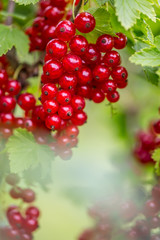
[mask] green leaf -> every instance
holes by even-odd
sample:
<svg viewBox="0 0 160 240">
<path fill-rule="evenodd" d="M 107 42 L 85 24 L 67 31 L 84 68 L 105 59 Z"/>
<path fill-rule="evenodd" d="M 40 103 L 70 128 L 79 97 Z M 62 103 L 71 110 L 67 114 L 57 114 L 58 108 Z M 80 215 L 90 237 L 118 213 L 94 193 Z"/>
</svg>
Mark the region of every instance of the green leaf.
<svg viewBox="0 0 160 240">
<path fill-rule="evenodd" d="M 35 4 L 38 2 L 40 1 L 38 0 L 14 0 L 15 2 L 21 5 L 24 4 L 22 5 Z"/>
<path fill-rule="evenodd" d="M 156 162 L 155 165 L 155 170 L 158 176 L 160 176 L 160 148 L 159 148 L 155 150 L 152 155 L 152 159 Z"/>
<path fill-rule="evenodd" d="M 29 81 L 29 87 L 28 85 L 27 92 L 28 92 L 34 95 L 36 95 L 38 93 L 39 94 L 40 83 L 41 77 L 39 76 L 35 77 L 32 77 L 27 79 L 28 83 Z"/>
<path fill-rule="evenodd" d="M 160 51 L 156 48 L 145 48 L 141 50 L 142 51 L 137 52 L 130 57 L 130 61 L 133 63 L 138 64 L 142 66 L 144 66 L 155 67 L 160 66 Z"/>
<path fill-rule="evenodd" d="M 160 51 L 160 35 L 159 35 L 155 37 L 155 44 L 156 48 Z"/>
<path fill-rule="evenodd" d="M 22 172 L 30 168 L 32 169 L 36 167 L 39 164 L 43 166 L 44 167 L 47 162 L 52 160 L 54 157 L 54 155 L 49 146 L 45 145 L 41 145 L 35 142 L 35 140 L 33 134 L 25 129 L 24 129 L 18 128 L 20 129 L 15 129 L 13 134 L 9 139 L 6 145 L 6 148 L 9 156 L 11 172 L 16 173 Z"/>
<path fill-rule="evenodd" d="M 147 80 L 154 85 L 158 86 L 159 84 L 159 75 L 157 73 L 157 68 L 153 69 L 155 68 L 145 67 L 144 68 L 144 72 Z"/>
<path fill-rule="evenodd" d="M 152 4 L 150 0 L 115 0 L 116 13 L 118 17 L 119 20 L 125 28 L 125 29 L 129 29 L 130 28 L 135 24 L 137 19 L 140 17 L 140 13 L 142 13 L 147 16 L 153 21 L 156 21 L 156 14 L 153 7 L 152 8 Z"/>
<path fill-rule="evenodd" d="M 97 3 L 101 6 L 105 4 L 105 3 L 109 1 L 110 0 L 96 0 Z"/>
<path fill-rule="evenodd" d="M 0 56 L 7 53 L 8 51 L 12 49 L 12 47 L 15 47 L 19 56 L 23 56 L 27 54 L 29 50 L 29 40 L 27 36 L 24 32 L 17 28 L 3 25 L 4 24 L 0 24 Z"/>
</svg>

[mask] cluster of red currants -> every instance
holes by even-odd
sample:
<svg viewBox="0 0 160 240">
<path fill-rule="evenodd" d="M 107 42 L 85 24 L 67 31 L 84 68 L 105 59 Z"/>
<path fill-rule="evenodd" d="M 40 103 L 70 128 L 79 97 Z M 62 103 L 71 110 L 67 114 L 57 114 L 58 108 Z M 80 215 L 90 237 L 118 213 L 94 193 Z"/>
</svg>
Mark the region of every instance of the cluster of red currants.
<svg viewBox="0 0 160 240">
<path fill-rule="evenodd" d="M 156 184 L 152 189 L 151 195 L 147 201 L 145 200 L 144 204 L 140 207 L 132 201 L 128 201 L 121 203 L 118 198 L 115 206 L 111 206 L 107 207 L 102 204 L 95 208 L 89 210 L 89 215 L 96 221 L 96 225 L 92 228 L 88 229 L 82 233 L 78 239 L 81 240 L 110 240 L 115 239 L 138 240 L 160 240 L 159 227 L 160 229 L 160 219 L 159 215 L 160 211 L 160 205 L 159 201 L 160 197 L 160 184 Z"/>
<path fill-rule="evenodd" d="M 39 11 L 33 23 L 32 27 L 30 27 L 26 30 L 26 34 L 29 36 L 30 40 L 30 51 L 38 50 L 42 51 L 45 50 L 46 45 L 51 39 L 55 38 L 55 27 L 58 22 L 66 15 L 66 19 L 71 17 L 70 10 L 68 14 L 66 8 L 66 7 L 69 2 L 69 0 L 65 1 L 66 0 L 41 0 L 39 6 Z"/>
<path fill-rule="evenodd" d="M 42 83 L 45 84 L 42 88 L 41 102 L 42 102 L 44 111 L 47 115 L 45 120 L 46 126 L 50 129 L 57 130 L 61 127 L 61 122 L 67 121 L 79 126 L 84 124 L 87 120 L 87 116 L 83 110 L 85 106 L 85 98 L 92 100 L 96 103 L 102 102 L 106 97 L 109 102 L 117 102 L 119 99 L 119 94 L 116 88 L 123 88 L 127 86 L 127 80 L 128 74 L 126 69 L 120 65 L 121 61 L 119 53 L 116 51 L 112 50 L 113 47 L 119 49 L 125 48 L 127 40 L 124 34 L 120 33 L 115 37 L 105 34 L 98 38 L 96 44 L 89 44 L 86 38 L 81 35 L 76 35 L 76 29 L 83 33 L 89 33 L 95 28 L 96 22 L 94 16 L 86 12 L 84 12 L 77 15 L 73 23 L 68 20 L 64 20 L 58 23 L 55 29 L 55 34 L 56 38 L 48 42 L 46 49 L 45 63 L 43 67 Z M 59 85 L 59 89 L 56 88 L 55 84 Z M 112 79 L 109 79 L 111 75 Z"/>
<path fill-rule="evenodd" d="M 28 206 L 26 210 L 24 209 L 20 209 L 18 206 L 12 205 L 7 209 L 6 214 L 7 218 L 10 226 L 1 227 L 0 232 L 0 239 L 11 240 L 17 240 L 15 239 L 24 240 L 32 240 L 33 238 L 33 232 L 37 230 L 38 226 L 38 218 L 40 214 L 40 212 L 38 208 L 34 206 Z M 33 190 L 29 189 L 22 189 L 16 185 L 19 183 L 19 178 L 17 175 L 13 174 L 9 174 L 6 178 L 6 182 L 13 187 L 11 188 L 10 192 L 10 196 L 14 199 L 22 199 L 24 203 L 29 204 L 33 203 L 35 200 L 35 193 Z"/>
<path fill-rule="evenodd" d="M 160 148 L 160 120 L 158 120 L 156 121 L 151 123 L 147 132 L 140 131 L 137 135 L 137 144 L 134 150 L 134 155 L 139 162 L 143 164 L 151 163 L 153 164 L 155 163 L 153 159 L 152 158 L 152 154 L 155 149 Z"/>
</svg>

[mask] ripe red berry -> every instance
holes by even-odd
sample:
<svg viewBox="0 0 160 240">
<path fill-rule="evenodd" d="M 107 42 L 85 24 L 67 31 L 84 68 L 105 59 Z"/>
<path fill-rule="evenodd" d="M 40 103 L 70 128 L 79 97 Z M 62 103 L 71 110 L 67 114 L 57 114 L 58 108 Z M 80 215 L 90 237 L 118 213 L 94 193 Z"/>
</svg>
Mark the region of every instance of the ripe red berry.
<svg viewBox="0 0 160 240">
<path fill-rule="evenodd" d="M 72 51 L 76 54 L 80 56 L 85 54 L 86 51 L 88 47 L 88 42 L 85 37 L 84 37 L 80 35 L 77 35 L 73 37 L 72 38 L 69 44 L 71 51 Z"/>
<path fill-rule="evenodd" d="M 75 113 L 71 120 L 74 125 L 79 126 L 84 125 L 82 124 L 86 123 L 87 119 L 87 114 L 84 112 L 83 111 Z"/>
<path fill-rule="evenodd" d="M 10 192 L 10 196 L 15 199 L 21 198 L 22 194 L 22 189 L 18 187 L 13 187 L 15 188 L 11 188 Z"/>
<path fill-rule="evenodd" d="M 33 108 L 32 116 L 33 120 L 38 123 L 39 122 L 40 123 L 45 120 L 46 114 L 44 111 L 43 106 L 41 105 L 37 105 L 39 106 L 35 106 L 34 110 Z"/>
<path fill-rule="evenodd" d="M 61 87 L 62 88 L 68 90 L 66 89 L 71 89 L 76 87 L 77 83 L 77 78 L 74 74 L 68 73 L 64 73 L 66 74 L 62 74 L 64 75 L 59 79 L 59 83 Z"/>
<path fill-rule="evenodd" d="M 104 80 L 108 80 L 108 79 L 110 75 L 110 70 L 107 66 L 100 64 L 102 65 L 98 65 L 94 68 L 93 73 L 93 77 L 95 81 L 99 82 L 103 82 Z"/>
<path fill-rule="evenodd" d="M 66 105 L 70 103 L 71 101 L 71 95 L 69 91 L 65 90 L 62 90 L 58 92 L 57 99 L 58 103 L 62 105 Z"/>
<path fill-rule="evenodd" d="M 0 107 L 1 112 L 6 113 L 8 113 L 12 111 L 12 109 L 13 111 L 16 105 L 16 101 L 13 97 L 9 96 L 3 96 L 2 98 L 1 96 L 0 103 L 1 106 Z"/>
<path fill-rule="evenodd" d="M 120 55 L 117 51 L 111 51 L 107 53 L 104 55 L 103 61 L 106 65 L 111 67 L 115 67 L 119 65 L 120 65 L 121 62 Z"/>
<path fill-rule="evenodd" d="M 91 88 L 89 86 L 85 85 L 81 86 L 80 85 L 77 89 L 77 95 L 81 96 L 85 98 L 90 98 L 90 94 Z"/>
<path fill-rule="evenodd" d="M 56 25 L 55 33 L 57 37 L 58 38 L 63 41 L 70 41 L 73 36 L 75 35 L 76 31 L 75 25 L 70 21 L 68 20 L 64 20 L 60 22 L 59 22 L 57 26 Z"/>
<path fill-rule="evenodd" d="M 117 83 L 117 87 L 121 89 L 127 87 L 128 83 L 128 80 L 124 80 L 126 81 L 118 81 Z"/>
<path fill-rule="evenodd" d="M 21 108 L 26 111 L 28 111 L 34 108 L 36 101 L 35 97 L 31 94 L 29 93 L 24 93 L 20 95 L 18 99 L 18 103 Z"/>
<path fill-rule="evenodd" d="M 32 240 L 33 238 L 31 234 L 29 233 L 22 233 L 21 236 L 21 240 Z"/>
<path fill-rule="evenodd" d="M 60 20 L 61 20 L 64 15 L 64 10 L 60 9 L 56 7 L 50 6 L 48 6 L 45 10 L 43 14 L 44 14 L 44 17 L 47 22 L 50 25 L 54 23 L 55 26 Z"/>
<path fill-rule="evenodd" d="M 69 126 L 65 129 L 65 131 L 66 135 L 70 137 L 70 138 L 74 138 L 78 136 L 79 132 L 79 128 L 78 130 L 77 126 L 71 125 Z"/>
<path fill-rule="evenodd" d="M 55 26 L 51 25 L 45 25 L 43 29 L 42 30 L 42 35 L 45 42 L 46 43 L 47 43 L 51 40 L 55 38 L 56 38 L 55 30 Z"/>
<path fill-rule="evenodd" d="M 125 68 L 121 66 L 116 66 L 118 67 L 115 67 L 112 71 L 111 75 L 113 79 L 117 82 L 119 82 L 127 80 L 128 74 L 127 70 Z"/>
<path fill-rule="evenodd" d="M 91 83 L 92 79 L 93 78 L 91 69 L 88 67 L 82 67 L 77 73 L 78 78 L 78 82 L 80 85 L 84 85 L 89 84 Z"/>
<path fill-rule="evenodd" d="M 83 13 L 79 13 L 76 17 L 74 21 L 74 23 L 76 27 L 78 30 L 79 31 L 83 33 L 88 33 L 92 31 L 95 27 L 96 23 L 94 16 L 87 12 L 81 12 Z"/>
<path fill-rule="evenodd" d="M 46 114 L 51 115 L 57 112 L 59 107 L 59 105 L 57 101 L 55 100 L 46 100 L 43 104 L 43 108 Z"/>
<path fill-rule="evenodd" d="M 107 80 L 106 82 L 105 80 L 105 84 L 104 82 L 102 86 L 102 90 L 104 93 L 108 93 L 115 92 L 117 88 L 117 84 L 112 80 Z"/>
<path fill-rule="evenodd" d="M 117 33 L 115 34 L 119 37 L 114 37 L 114 48 L 118 49 L 122 49 L 126 46 L 127 42 L 127 37 L 122 33 Z"/>
<path fill-rule="evenodd" d="M 2 69 L 1 71 L 0 69 L 0 87 L 3 88 L 5 87 L 3 86 L 6 86 L 8 82 L 8 76 L 6 71 Z"/>
<path fill-rule="evenodd" d="M 71 143 L 71 139 L 67 136 L 63 135 L 65 136 L 62 136 L 58 137 L 57 143 L 59 148 L 63 148 L 62 149 L 65 147 L 70 147 Z"/>
<path fill-rule="evenodd" d="M 114 45 L 114 38 L 111 36 L 107 34 L 103 34 L 105 35 L 101 35 L 97 40 L 96 45 L 100 52 L 107 52 L 111 51 Z"/>
<path fill-rule="evenodd" d="M 42 88 L 42 95 L 44 95 L 44 97 L 46 100 L 50 100 L 56 97 L 58 90 L 55 84 L 51 83 L 47 83 L 49 84 L 45 84 Z"/>
<path fill-rule="evenodd" d="M 91 64 L 95 63 L 95 64 L 99 62 L 100 60 L 101 55 L 97 48 L 95 44 L 90 44 L 89 43 L 88 48 L 85 54 L 85 59 L 87 63 Z"/>
<path fill-rule="evenodd" d="M 54 39 L 50 41 L 49 41 L 47 45 L 46 50 L 47 54 L 48 54 L 53 57 L 60 59 L 67 53 L 67 44 L 65 42 L 58 39 Z"/>
<path fill-rule="evenodd" d="M 93 89 L 91 95 L 91 100 L 92 98 L 93 102 L 98 103 L 100 103 L 104 101 L 105 97 L 104 93 L 100 90 L 98 89 Z"/>
<path fill-rule="evenodd" d="M 154 216 L 160 209 L 160 208 L 159 204 L 155 201 L 151 199 L 152 200 L 149 200 L 145 203 L 144 212 L 145 215 L 151 217 L 149 216 Z"/>
<path fill-rule="evenodd" d="M 77 112 L 82 111 L 85 107 L 85 101 L 83 97 L 76 95 L 72 97 L 71 105 L 72 105 L 74 111 Z"/>
<path fill-rule="evenodd" d="M 64 69 L 69 73 L 73 73 L 78 71 L 82 66 L 82 61 L 80 57 L 76 55 L 70 53 L 68 54 L 64 57 L 62 61 Z"/>
<path fill-rule="evenodd" d="M 26 209 L 26 215 L 30 217 L 31 218 L 38 218 L 40 214 L 40 212 L 38 208 L 33 206 L 29 207 Z"/>
<path fill-rule="evenodd" d="M 52 130 L 58 130 L 60 127 L 61 121 L 60 117 L 56 114 L 51 115 L 47 116 L 46 120 L 45 118 L 45 123 L 46 127 Z"/>
<path fill-rule="evenodd" d="M 29 218 L 27 217 L 24 221 L 24 227 L 28 232 L 32 232 L 36 230 L 38 227 L 38 223 L 36 219 L 34 218 Z"/>
<path fill-rule="evenodd" d="M 22 197 L 23 201 L 27 203 L 31 203 L 31 202 L 35 201 L 35 192 L 31 189 L 24 189 L 22 192 Z"/>
<path fill-rule="evenodd" d="M 11 113 L 3 113 L 0 115 L 1 121 L 1 123 L 7 126 L 10 125 L 12 125 L 14 123 L 14 119 L 15 119 L 13 114 Z"/>
<path fill-rule="evenodd" d="M 19 229 L 22 228 L 23 224 L 23 220 L 22 215 L 18 212 L 13 212 L 15 211 L 11 212 L 8 216 L 8 220 L 12 227 L 17 228 L 15 229 Z"/>
<path fill-rule="evenodd" d="M 160 120 L 159 120 L 153 124 L 153 128 L 156 134 L 160 134 Z"/>
<path fill-rule="evenodd" d="M 119 93 L 117 91 L 113 91 L 115 92 L 108 93 L 107 96 L 106 96 L 109 102 L 114 103 L 118 101 L 120 97 Z"/>
<path fill-rule="evenodd" d="M 19 94 L 19 93 L 21 89 L 21 85 L 18 81 L 14 80 L 9 80 L 11 81 L 8 81 L 7 85 L 5 91 L 6 89 L 7 94 L 8 92 L 10 96 L 14 96 L 18 94 Z"/>
<path fill-rule="evenodd" d="M 45 76 L 49 79 L 53 80 L 58 78 L 61 77 L 62 73 L 63 75 L 63 70 L 62 65 L 59 61 L 55 60 L 50 60 L 48 61 L 47 61 L 43 67 L 43 69 Z"/>
<path fill-rule="evenodd" d="M 61 118 L 65 120 L 71 119 L 71 118 L 73 115 L 73 109 L 71 105 L 62 106 L 62 104 L 59 108 L 58 113 L 60 117 Z"/>
<path fill-rule="evenodd" d="M 38 32 L 42 30 L 41 29 L 44 27 L 45 21 L 44 23 L 44 18 L 42 17 L 36 17 L 33 22 L 33 26 L 32 24 L 34 30 Z"/>
</svg>

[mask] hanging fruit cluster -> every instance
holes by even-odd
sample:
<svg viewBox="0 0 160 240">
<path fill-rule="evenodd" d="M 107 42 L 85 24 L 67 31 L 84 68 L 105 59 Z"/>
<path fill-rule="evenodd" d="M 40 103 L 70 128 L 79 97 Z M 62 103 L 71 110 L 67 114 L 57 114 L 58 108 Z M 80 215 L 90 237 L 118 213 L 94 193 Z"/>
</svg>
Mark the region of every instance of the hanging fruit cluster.
<svg viewBox="0 0 160 240">
<path fill-rule="evenodd" d="M 159 229 L 160 231 L 160 219 L 159 215 L 160 211 L 160 205 L 159 201 L 160 197 L 160 184 L 156 184 L 158 185 L 153 186 L 150 196 L 144 201 L 141 205 L 135 203 L 134 200 L 125 201 L 121 202 L 119 197 L 115 199 L 106 206 L 106 202 L 105 204 L 98 205 L 94 208 L 89 210 L 89 214 L 96 222 L 94 227 L 86 230 L 81 234 L 78 240 L 112 240 L 116 239 L 137 240 L 159 240 L 160 238 Z"/>
<path fill-rule="evenodd" d="M 152 157 L 152 153 L 157 149 L 160 148 L 160 135 L 159 137 L 160 131 L 160 120 L 158 120 L 151 123 L 148 129 L 148 131 L 139 131 L 136 138 L 137 138 L 137 144 L 134 150 L 134 154 L 136 158 L 140 163 L 145 164 L 152 163 L 150 164 L 155 164 L 155 163 Z"/>
<path fill-rule="evenodd" d="M 20 199 L 26 204 L 28 204 L 28 206 L 25 210 L 15 205 L 12 205 L 8 207 L 6 211 L 6 215 L 8 222 L 8 226 L 1 227 L 0 230 L 0 239 L 11 240 L 19 239 L 20 240 L 32 240 L 33 238 L 33 232 L 37 231 L 38 225 L 38 219 L 40 215 L 40 212 L 38 208 L 32 205 L 29 204 L 32 204 L 35 200 L 35 192 L 31 189 L 23 189 L 18 186 L 18 184 L 20 180 L 18 176 L 14 174 L 9 174 L 6 178 L 6 182 L 13 187 L 10 190 L 10 195 L 12 199 Z"/>
</svg>

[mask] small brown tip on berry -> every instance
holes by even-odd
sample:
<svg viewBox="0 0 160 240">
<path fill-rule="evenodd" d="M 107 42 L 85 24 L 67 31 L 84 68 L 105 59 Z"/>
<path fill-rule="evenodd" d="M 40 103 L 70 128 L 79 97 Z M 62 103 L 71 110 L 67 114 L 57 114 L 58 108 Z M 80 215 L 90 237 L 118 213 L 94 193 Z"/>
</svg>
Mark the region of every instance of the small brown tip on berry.
<svg viewBox="0 0 160 240">
<path fill-rule="evenodd" d="M 15 91 L 14 90 L 14 88 L 12 87 L 8 90 L 11 92 Z"/>
<path fill-rule="evenodd" d="M 101 43 L 102 41 L 102 43 L 106 43 L 106 39 L 102 39 Z"/>
<path fill-rule="evenodd" d="M 39 97 L 38 100 L 41 101 L 41 97 Z"/>
<path fill-rule="evenodd" d="M 99 80 L 99 76 L 96 76 L 96 79 Z"/>
<path fill-rule="evenodd" d="M 69 102 L 69 98 L 67 98 L 66 97 L 65 102 Z"/>
<path fill-rule="evenodd" d="M 49 49 L 49 53 L 52 54 L 53 54 L 53 50 L 51 49 Z"/>
<path fill-rule="evenodd" d="M 114 62 L 113 59 L 110 59 L 109 62 L 112 63 Z"/>
<path fill-rule="evenodd" d="M 50 113 L 51 113 L 51 109 L 47 109 L 47 112 Z"/>
<path fill-rule="evenodd" d="M 90 28 L 91 24 L 89 23 L 90 22 L 86 23 L 85 27 L 88 28 Z"/>
<path fill-rule="evenodd" d="M 46 92 L 45 90 L 44 93 L 47 97 L 48 93 L 47 90 Z"/>
<path fill-rule="evenodd" d="M 69 86 L 68 89 L 71 90 L 72 88 L 72 86 Z"/>
<path fill-rule="evenodd" d="M 55 126 L 52 125 L 51 128 L 52 131 L 55 131 Z"/>
<path fill-rule="evenodd" d="M 63 27 L 61 27 L 60 30 L 60 32 L 65 32 L 65 28 Z"/>
<path fill-rule="evenodd" d="M 49 76 L 51 74 L 48 72 L 46 72 L 46 75 Z"/>
<path fill-rule="evenodd" d="M 71 112 L 69 112 L 68 111 L 67 116 L 72 116 Z"/>
<path fill-rule="evenodd" d="M 124 73 L 122 73 L 122 77 L 125 78 L 126 74 Z"/>
<path fill-rule="evenodd" d="M 5 107 L 7 106 L 7 103 L 3 102 L 5 103 L 1 104 Z"/>
<path fill-rule="evenodd" d="M 85 50 L 85 48 L 81 48 L 81 52 L 84 52 Z"/>
<path fill-rule="evenodd" d="M 79 70 L 78 66 L 76 69 L 75 67 L 75 71 L 78 71 Z"/>
</svg>

